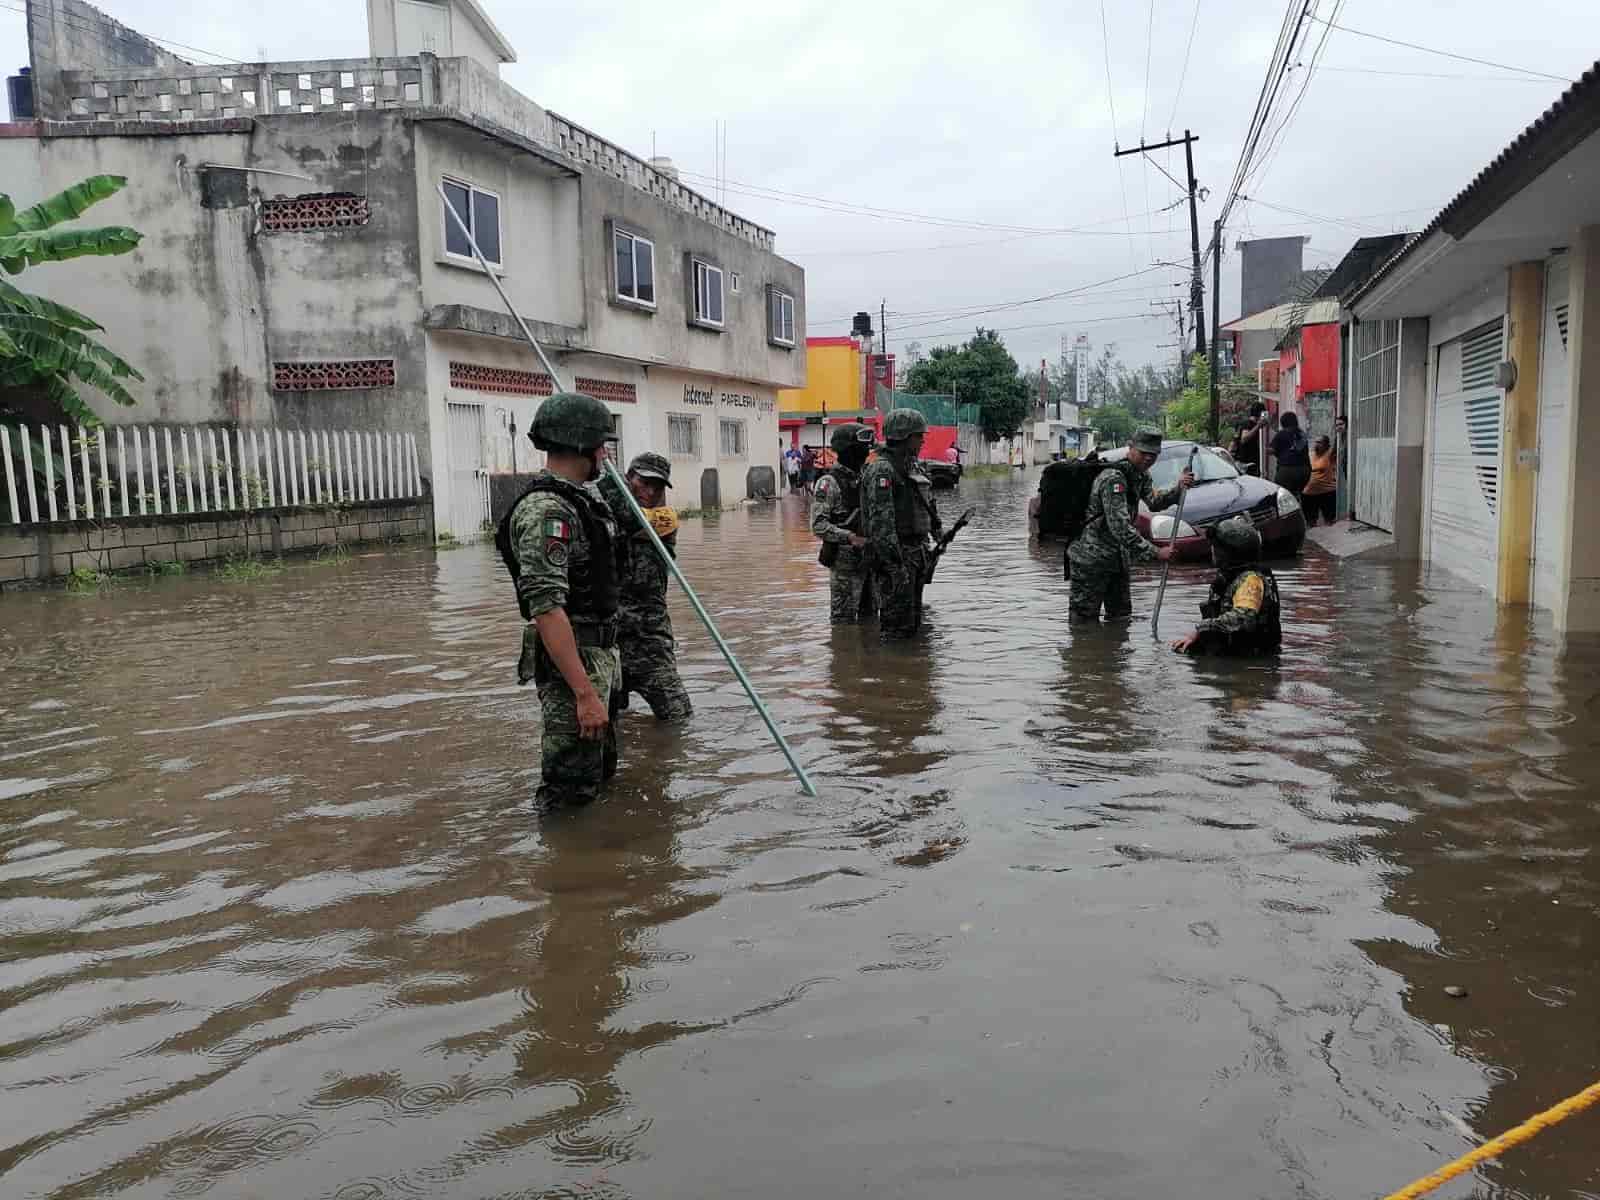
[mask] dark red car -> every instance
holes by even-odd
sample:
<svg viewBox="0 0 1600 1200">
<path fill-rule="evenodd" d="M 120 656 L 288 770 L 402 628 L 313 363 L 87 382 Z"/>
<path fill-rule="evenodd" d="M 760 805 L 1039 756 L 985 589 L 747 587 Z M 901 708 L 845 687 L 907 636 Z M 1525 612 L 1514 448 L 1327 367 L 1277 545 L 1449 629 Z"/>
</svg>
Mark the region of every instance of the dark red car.
<svg viewBox="0 0 1600 1200">
<path fill-rule="evenodd" d="M 1158 491 L 1174 485 L 1194 450 L 1193 470 L 1197 480 L 1185 499 L 1182 525 L 1177 530 L 1176 557 L 1179 561 L 1206 561 L 1211 555 L 1205 530 L 1234 515 L 1246 515 L 1261 533 L 1266 557 L 1292 557 L 1301 551 L 1307 527 L 1300 504 L 1293 494 L 1269 480 L 1242 474 L 1227 458 L 1208 447 L 1185 441 L 1167 441 L 1151 471 L 1152 486 Z M 1161 546 L 1171 540 L 1175 507 L 1153 515 L 1141 504 L 1137 524 L 1142 535 Z M 1126 457 L 1125 447 L 1103 453 L 1100 460 L 1112 464 Z M 1036 516 L 1037 496 L 1030 504 L 1030 519 Z"/>
</svg>

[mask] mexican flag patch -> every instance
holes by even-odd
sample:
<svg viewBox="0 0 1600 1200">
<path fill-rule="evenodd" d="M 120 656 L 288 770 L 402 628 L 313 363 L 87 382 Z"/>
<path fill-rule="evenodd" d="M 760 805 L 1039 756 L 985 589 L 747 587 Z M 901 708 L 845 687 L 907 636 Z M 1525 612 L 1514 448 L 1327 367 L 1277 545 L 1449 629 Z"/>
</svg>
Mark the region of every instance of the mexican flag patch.
<svg viewBox="0 0 1600 1200">
<path fill-rule="evenodd" d="M 881 489 L 889 489 L 891 486 L 891 480 L 885 476 L 878 479 L 878 487 Z"/>
<path fill-rule="evenodd" d="M 562 541 L 569 541 L 571 537 L 571 527 L 567 521 L 554 517 L 545 519 L 543 530 L 544 536 L 548 539 L 554 539 Z"/>
</svg>

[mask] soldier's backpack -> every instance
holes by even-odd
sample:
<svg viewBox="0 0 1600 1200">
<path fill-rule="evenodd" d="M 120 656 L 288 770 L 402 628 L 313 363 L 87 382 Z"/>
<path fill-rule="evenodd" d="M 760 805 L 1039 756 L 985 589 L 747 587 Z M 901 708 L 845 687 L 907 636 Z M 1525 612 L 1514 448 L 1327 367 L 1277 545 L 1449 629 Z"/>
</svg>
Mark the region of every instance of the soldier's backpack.
<svg viewBox="0 0 1600 1200">
<path fill-rule="evenodd" d="M 1069 545 L 1081 535 L 1084 529 L 1093 484 L 1098 475 L 1110 465 L 1099 460 L 1098 455 L 1092 453 L 1084 459 L 1051 463 L 1042 472 L 1039 485 L 1038 531 L 1040 536 L 1060 539 Z"/>
</svg>

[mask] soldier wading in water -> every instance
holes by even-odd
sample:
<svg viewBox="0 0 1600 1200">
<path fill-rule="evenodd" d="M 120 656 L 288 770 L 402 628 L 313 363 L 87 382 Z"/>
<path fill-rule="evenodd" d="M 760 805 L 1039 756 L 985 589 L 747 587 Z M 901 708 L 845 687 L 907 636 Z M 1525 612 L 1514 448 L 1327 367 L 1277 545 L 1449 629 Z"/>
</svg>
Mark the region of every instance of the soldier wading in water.
<svg viewBox="0 0 1600 1200">
<path fill-rule="evenodd" d="M 658 720 L 679 720 L 692 715 L 692 704 L 676 667 L 674 634 L 666 599 L 669 571 L 609 475 L 600 481 L 600 489 L 621 529 L 628 531 L 629 552 L 621 584 L 618 643 L 622 661 L 621 707 L 627 707 L 631 694 L 642 696 Z M 666 504 L 665 492 L 670 486 L 670 462 L 662 455 L 648 451 L 635 456 L 626 473 L 626 483 L 662 543 L 674 557 L 678 520 L 675 510 Z"/>
<path fill-rule="evenodd" d="M 615 441 L 608 408 L 597 399 L 573 393 L 558 393 L 543 401 L 530 428 L 530 438 L 549 460 L 500 524 L 495 541 L 513 577 L 520 609 L 526 622 L 518 671 L 519 683 L 535 682 L 542 712 L 541 777 L 537 800 L 547 806 L 590 803 L 617 768 L 618 757 L 615 717 L 620 702 L 622 670 L 617 645 L 620 583 L 625 574 L 627 549 L 607 504 L 588 485 L 599 477 L 607 443 Z"/>
<path fill-rule="evenodd" d="M 856 624 L 875 615 L 876 610 L 862 509 L 862 471 L 873 444 L 873 432 L 868 426 L 852 423 L 836 427 L 829 438 L 838 463 L 815 484 L 810 528 L 823 544 L 817 560 L 830 569 L 830 618 L 832 625 Z"/>
<path fill-rule="evenodd" d="M 1234 516 L 1208 531 L 1216 572 L 1207 602 L 1201 606 L 1203 619 L 1190 634 L 1172 644 L 1175 651 L 1182 653 L 1207 653 L 1235 656 L 1278 653 L 1281 643 L 1279 588 L 1271 571 L 1259 565 L 1262 548 L 1261 534 L 1245 516 Z"/>
<path fill-rule="evenodd" d="M 916 409 L 900 408 L 890 412 L 884 422 L 885 451 L 862 473 L 861 494 L 866 538 L 873 555 L 873 580 L 880 608 L 880 640 L 902 640 L 915 636 L 921 627 L 923 593 L 932 559 L 932 541 L 942 534 L 942 525 L 932 498 L 931 481 L 920 470 L 919 459 L 927 427 L 926 418 Z"/>
</svg>

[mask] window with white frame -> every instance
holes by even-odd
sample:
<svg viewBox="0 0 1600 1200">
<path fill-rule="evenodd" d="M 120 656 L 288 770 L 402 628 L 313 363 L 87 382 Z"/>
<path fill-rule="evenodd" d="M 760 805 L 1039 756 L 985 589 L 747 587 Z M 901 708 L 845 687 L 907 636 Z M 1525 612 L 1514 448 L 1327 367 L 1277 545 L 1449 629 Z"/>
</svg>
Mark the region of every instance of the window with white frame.
<svg viewBox="0 0 1600 1200">
<path fill-rule="evenodd" d="M 747 456 L 747 426 L 745 421 L 724 419 L 719 422 L 720 434 L 720 456 L 724 458 L 741 458 Z"/>
<path fill-rule="evenodd" d="M 741 288 L 741 279 L 740 272 L 729 272 L 729 287 L 731 294 L 736 295 L 740 294 Z"/>
<path fill-rule="evenodd" d="M 610 430 L 617 437 L 616 441 L 608 443 L 608 449 L 613 461 L 618 464 L 619 469 L 623 469 L 628 461 L 622 437 L 621 420 L 620 415 L 612 414 L 610 418 Z"/>
<path fill-rule="evenodd" d="M 724 322 L 724 275 L 722 269 L 704 260 L 692 259 L 693 301 L 693 319 L 696 324 L 718 329 L 722 329 Z"/>
<path fill-rule="evenodd" d="M 793 347 L 796 341 L 795 318 L 795 302 L 792 296 L 775 288 L 769 290 L 769 340 L 775 344 Z"/>
<path fill-rule="evenodd" d="M 699 415 L 683 414 L 668 414 L 668 444 L 669 454 L 676 457 L 686 457 L 698 459 L 701 455 L 700 420 Z"/>
<path fill-rule="evenodd" d="M 654 243 L 639 235 L 620 228 L 613 228 L 614 255 L 614 294 L 618 300 L 650 308 L 655 308 Z"/>
<path fill-rule="evenodd" d="M 500 221 L 500 198 L 494 193 L 447 177 L 442 182 L 447 203 L 466 225 L 486 261 L 495 266 L 502 265 Z M 447 256 L 476 262 L 467 236 L 449 212 L 441 213 L 444 224 L 444 243 Z"/>
</svg>

